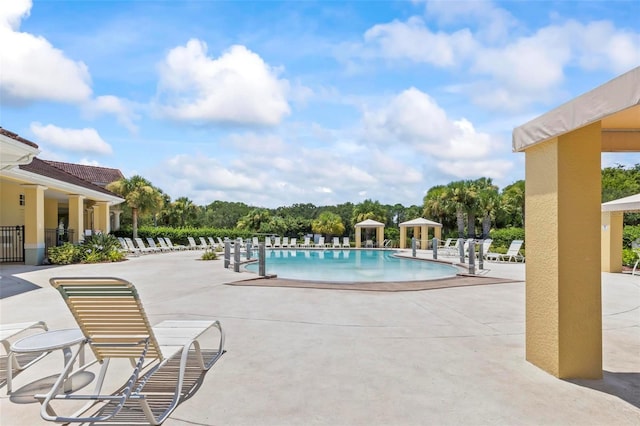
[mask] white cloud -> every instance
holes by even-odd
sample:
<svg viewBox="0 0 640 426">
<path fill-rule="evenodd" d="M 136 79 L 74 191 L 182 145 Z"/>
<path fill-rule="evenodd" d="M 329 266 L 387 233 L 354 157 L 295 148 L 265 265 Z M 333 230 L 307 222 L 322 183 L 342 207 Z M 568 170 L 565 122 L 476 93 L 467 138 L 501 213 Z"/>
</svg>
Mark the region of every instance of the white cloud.
<svg viewBox="0 0 640 426">
<path fill-rule="evenodd" d="M 412 17 L 405 22 L 394 21 L 390 23 L 376 25 L 365 32 L 364 38 L 367 43 L 372 43 L 379 47 L 379 56 L 391 59 L 408 59 L 420 63 L 427 63 L 441 67 L 450 67 L 456 65 L 473 51 L 475 44 L 471 31 L 465 29 L 449 34 L 442 32 L 432 32 L 420 17 Z"/>
<path fill-rule="evenodd" d="M 490 152 L 493 145 L 489 135 L 476 131 L 472 123 L 464 119 L 454 121 L 448 118 L 446 112 L 427 94 L 415 88 L 409 88 L 388 101 L 387 106 L 374 111 L 368 111 L 364 113 L 363 122 L 364 130 L 363 139 L 375 141 L 380 145 L 394 146 L 396 149 L 403 145 L 431 155 L 437 158 L 480 158 L 485 156 Z"/>
<path fill-rule="evenodd" d="M 91 128 L 75 129 L 61 128 L 50 124 L 44 126 L 37 122 L 30 124 L 30 130 L 37 138 L 39 143 L 45 143 L 54 147 L 68 151 L 99 154 L 103 155 L 112 153 L 112 149 L 110 145 L 103 140 L 95 129 Z"/>
<path fill-rule="evenodd" d="M 63 51 L 52 46 L 45 38 L 18 31 L 22 18 L 28 16 L 32 6 L 31 1 L 21 0 L 15 1 L 0 1 L 0 62 L 2 66 L 2 85 L 0 85 L 0 100 L 10 104 L 19 104 L 42 100 L 65 102 L 80 102 L 89 98 L 92 94 L 90 77 L 87 66 L 82 61 L 74 61 L 66 57 Z"/>
<path fill-rule="evenodd" d="M 138 115 L 134 113 L 131 103 L 127 101 L 111 95 L 99 96 L 94 99 L 89 101 L 83 105 L 84 111 L 90 118 L 104 114 L 111 114 L 115 116 L 119 124 L 126 128 L 132 133 L 137 133 L 138 127 L 134 124 L 134 120 L 140 119 Z"/>
<path fill-rule="evenodd" d="M 507 174 L 513 167 L 513 162 L 499 159 L 491 160 L 480 160 L 468 161 L 463 160 L 455 161 L 441 161 L 437 162 L 437 166 L 440 171 L 446 174 L 460 179 L 475 178 L 480 176 L 485 177 L 489 177 L 493 179 L 501 179 L 505 178 Z"/>
<path fill-rule="evenodd" d="M 275 125 L 281 122 L 290 112 L 287 96 L 289 89 L 289 81 L 277 78 L 281 71 L 266 64 L 260 56 L 243 46 L 237 45 L 231 47 L 218 58 L 207 57 L 207 45 L 200 40 L 192 39 L 184 46 L 176 47 L 169 52 L 160 67 L 160 79 L 158 89 L 159 101 L 158 108 L 162 114 L 175 120 L 201 122 L 215 122 L 239 124 Z"/>
</svg>

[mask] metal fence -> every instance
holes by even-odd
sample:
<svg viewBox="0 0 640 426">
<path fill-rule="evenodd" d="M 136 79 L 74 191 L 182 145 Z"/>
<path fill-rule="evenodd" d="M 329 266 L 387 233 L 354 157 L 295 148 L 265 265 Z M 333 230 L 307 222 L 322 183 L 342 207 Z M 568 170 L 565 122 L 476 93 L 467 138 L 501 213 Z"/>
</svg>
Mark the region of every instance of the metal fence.
<svg viewBox="0 0 640 426">
<path fill-rule="evenodd" d="M 0 226 L 0 262 L 24 262 L 25 253 L 24 248 L 24 226 Z"/>
<path fill-rule="evenodd" d="M 57 228 L 53 229 L 45 229 L 45 256 L 49 257 L 48 256 L 48 251 L 50 247 L 54 247 L 59 246 L 67 242 L 73 242 L 74 230 L 72 229 L 68 229 L 61 231 Z"/>
</svg>

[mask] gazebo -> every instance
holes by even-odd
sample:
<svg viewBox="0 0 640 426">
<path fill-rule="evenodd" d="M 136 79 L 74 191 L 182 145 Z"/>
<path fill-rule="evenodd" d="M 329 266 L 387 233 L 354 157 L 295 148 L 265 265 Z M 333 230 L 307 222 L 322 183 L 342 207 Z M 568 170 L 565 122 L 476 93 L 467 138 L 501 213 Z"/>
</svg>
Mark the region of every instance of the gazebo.
<svg viewBox="0 0 640 426">
<path fill-rule="evenodd" d="M 355 225 L 355 248 L 361 248 L 361 232 L 363 228 L 372 228 L 376 229 L 376 238 L 379 245 L 384 241 L 384 229 L 385 225 L 382 223 L 371 219 L 367 219 Z"/>
<path fill-rule="evenodd" d="M 442 224 L 423 218 L 417 218 L 412 220 L 403 222 L 399 224 L 400 230 L 400 248 L 407 248 L 407 228 L 413 227 L 413 235 L 416 239 L 420 239 L 420 248 L 425 249 L 428 247 L 428 229 L 433 227 L 435 238 L 440 239 L 441 237 Z"/>
<path fill-rule="evenodd" d="M 636 212 L 640 211 L 640 194 L 634 195 L 602 203 L 601 210 L 602 235 L 601 240 L 601 272 L 622 272 L 622 248 L 623 226 L 623 216 L 624 212 Z"/>
</svg>

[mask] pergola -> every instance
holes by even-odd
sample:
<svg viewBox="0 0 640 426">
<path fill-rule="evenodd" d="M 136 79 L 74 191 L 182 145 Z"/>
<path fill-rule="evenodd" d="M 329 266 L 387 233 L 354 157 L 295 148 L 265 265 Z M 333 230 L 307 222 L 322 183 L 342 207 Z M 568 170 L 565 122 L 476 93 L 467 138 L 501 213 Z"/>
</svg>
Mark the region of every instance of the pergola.
<svg viewBox="0 0 640 426">
<path fill-rule="evenodd" d="M 614 246 L 611 233 L 606 236 L 601 231 L 601 152 L 640 152 L 640 66 L 606 83 L 513 130 L 513 150 L 525 153 L 527 266 L 526 271 L 526 360 L 559 378 L 597 379 L 602 377 L 601 247 Z"/>
<path fill-rule="evenodd" d="M 376 229 L 376 238 L 379 245 L 384 241 L 384 229 L 385 225 L 382 223 L 371 219 L 367 219 L 355 225 L 355 247 L 358 248 L 362 247 L 361 240 L 361 233 L 362 229 L 371 228 Z"/>
<path fill-rule="evenodd" d="M 399 224 L 400 232 L 400 248 L 407 248 L 407 228 L 413 228 L 413 237 L 420 240 L 420 248 L 425 249 L 428 247 L 428 228 L 433 228 L 435 238 L 440 239 L 441 237 L 442 224 L 423 218 L 417 218 L 412 220 L 403 222 Z"/>
<path fill-rule="evenodd" d="M 601 208 L 602 212 L 602 227 L 601 250 L 602 254 L 601 263 L 601 268 L 602 272 L 622 272 L 623 219 L 624 212 L 640 212 L 640 194 L 634 195 L 611 201 L 602 204 Z"/>
</svg>

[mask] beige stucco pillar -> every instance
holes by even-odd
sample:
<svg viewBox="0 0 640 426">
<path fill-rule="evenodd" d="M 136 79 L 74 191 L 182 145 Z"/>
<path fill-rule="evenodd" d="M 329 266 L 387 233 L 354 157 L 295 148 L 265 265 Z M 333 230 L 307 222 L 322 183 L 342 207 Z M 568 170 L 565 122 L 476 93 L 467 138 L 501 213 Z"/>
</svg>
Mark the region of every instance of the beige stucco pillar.
<svg viewBox="0 0 640 426">
<path fill-rule="evenodd" d="M 381 226 L 377 228 L 377 242 L 378 248 L 380 248 L 384 247 L 384 227 Z"/>
<path fill-rule="evenodd" d="M 420 232 L 421 240 L 420 248 L 424 250 L 428 249 L 428 227 L 425 225 L 423 225 Z"/>
<path fill-rule="evenodd" d="M 113 221 L 112 228 L 110 228 L 114 231 L 118 231 L 120 228 L 120 217 L 122 213 L 122 211 L 118 209 L 110 209 L 110 210 L 113 215 Z"/>
<path fill-rule="evenodd" d="M 73 238 L 72 242 L 77 243 L 83 239 L 84 227 L 84 202 L 83 204 L 84 196 L 74 194 L 69 196 L 69 222 L 68 229 L 73 230 Z"/>
<path fill-rule="evenodd" d="M 602 230 L 601 239 L 601 272 L 622 272 L 622 256 L 623 234 L 623 212 L 601 212 L 601 219 Z"/>
<path fill-rule="evenodd" d="M 406 248 L 406 243 L 407 237 L 406 233 L 407 231 L 407 227 L 405 226 L 400 226 L 400 236 L 399 247 L 402 249 Z"/>
<path fill-rule="evenodd" d="M 109 203 L 105 201 L 97 201 L 95 205 L 93 210 L 94 218 L 94 224 L 93 231 L 100 231 L 103 233 L 109 233 L 110 231 Z"/>
<path fill-rule="evenodd" d="M 25 197 L 25 207 L 24 211 L 25 225 L 25 238 L 24 242 L 25 256 L 25 265 L 41 265 L 46 255 L 45 252 L 45 211 L 44 192 L 47 188 L 40 185 L 23 185 Z"/>
<path fill-rule="evenodd" d="M 526 149 L 526 239 L 527 255 L 526 278 L 526 359 L 546 371 L 560 378 L 602 378 L 602 323 L 600 259 L 600 205 L 601 177 L 600 124 L 596 123 Z"/>
<path fill-rule="evenodd" d="M 434 228 L 434 237 L 441 241 L 442 238 L 442 228 L 439 226 L 438 226 Z"/>
<path fill-rule="evenodd" d="M 45 208 L 44 217 L 44 223 L 45 229 L 57 229 L 59 224 L 58 219 L 58 199 L 52 199 L 48 198 L 44 200 L 44 210 Z"/>
<path fill-rule="evenodd" d="M 360 227 L 356 227 L 355 230 L 355 247 L 357 248 L 361 248 L 361 236 L 362 228 Z"/>
</svg>

